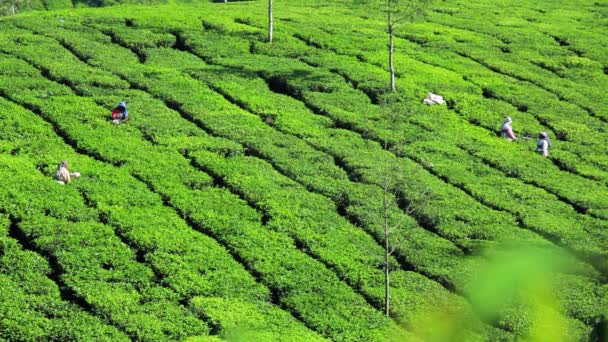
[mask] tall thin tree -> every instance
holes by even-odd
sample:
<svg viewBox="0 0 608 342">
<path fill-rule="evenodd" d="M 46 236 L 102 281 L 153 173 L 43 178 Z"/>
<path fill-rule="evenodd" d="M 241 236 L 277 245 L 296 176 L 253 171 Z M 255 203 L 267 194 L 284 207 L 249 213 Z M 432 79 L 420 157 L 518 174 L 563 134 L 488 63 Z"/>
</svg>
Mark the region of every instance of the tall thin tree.
<svg viewBox="0 0 608 342">
<path fill-rule="evenodd" d="M 272 43 L 273 39 L 273 4 L 272 0 L 269 0 L 268 9 L 268 35 L 269 43 Z"/>
<path fill-rule="evenodd" d="M 391 0 L 387 0 L 387 19 L 389 39 L 389 61 L 390 83 L 391 91 L 396 92 L 395 78 L 394 57 L 394 32 L 395 24 L 393 20 L 393 11 L 392 7 L 393 1 Z"/>
<path fill-rule="evenodd" d="M 399 229 L 399 225 L 394 226 L 391 222 L 390 211 L 397 206 L 391 189 L 392 185 L 392 178 L 388 163 L 386 159 L 383 162 L 383 180 L 382 189 L 383 191 L 381 211 L 382 221 L 382 229 L 384 244 L 384 263 L 385 289 L 385 304 L 384 306 L 386 318 L 390 318 L 390 275 L 391 271 L 390 262 L 391 257 L 395 249 L 392 239 L 392 235 L 395 229 Z"/>
<path fill-rule="evenodd" d="M 387 26 L 387 30 L 389 37 L 389 60 L 390 84 L 390 88 L 394 93 L 396 90 L 395 77 L 395 69 L 394 58 L 395 46 L 394 41 L 396 30 L 399 24 L 406 22 L 413 22 L 424 14 L 426 9 L 433 0 L 386 0 Z"/>
<path fill-rule="evenodd" d="M 385 298 L 384 309 L 386 317 L 390 317 L 391 295 L 390 291 L 391 275 L 391 259 L 402 244 L 403 238 L 407 235 L 408 217 L 416 214 L 427 205 L 431 197 L 428 188 L 423 188 L 415 194 L 416 201 L 406 201 L 400 189 L 404 176 L 399 164 L 394 160 L 389 160 L 388 154 L 383 154 L 381 169 L 381 177 L 380 184 L 382 192 L 381 204 L 375 220 L 381 227 L 384 251 L 383 260 L 385 287 Z M 399 107 L 391 94 L 388 94 L 381 99 L 380 103 L 383 108 L 384 137 L 382 141 L 383 149 L 399 155 L 404 147 L 403 138 L 395 129 L 399 116 L 404 115 L 404 109 Z"/>
</svg>

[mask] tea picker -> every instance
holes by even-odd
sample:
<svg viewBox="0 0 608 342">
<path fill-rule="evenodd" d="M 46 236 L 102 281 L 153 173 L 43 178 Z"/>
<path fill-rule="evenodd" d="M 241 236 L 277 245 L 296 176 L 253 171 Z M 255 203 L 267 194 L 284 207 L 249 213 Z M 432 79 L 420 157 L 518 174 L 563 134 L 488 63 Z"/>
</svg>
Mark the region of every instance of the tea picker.
<svg viewBox="0 0 608 342">
<path fill-rule="evenodd" d="M 430 105 L 434 105 L 438 104 L 440 105 L 445 103 L 445 102 L 444 98 L 440 95 L 432 93 L 433 92 L 429 92 L 428 91 L 427 96 L 423 101 L 423 104 Z"/>
<path fill-rule="evenodd" d="M 501 137 L 505 138 L 509 141 L 517 140 L 517 138 L 514 133 L 512 127 L 512 120 L 509 116 L 505 116 L 505 117 L 500 129 Z"/>
<path fill-rule="evenodd" d="M 124 122 L 128 120 L 128 112 L 126 104 L 126 102 L 122 101 L 112 110 L 112 122 L 115 124 L 119 124 Z"/>
<path fill-rule="evenodd" d="M 80 173 L 78 172 L 70 172 L 68 169 L 68 163 L 65 159 L 59 163 L 55 173 L 55 180 L 60 184 L 66 184 L 70 183 L 72 177 L 77 178 L 75 177 L 80 177 Z"/>
<path fill-rule="evenodd" d="M 545 157 L 547 157 L 549 153 L 548 152 L 549 148 L 551 145 L 551 143 L 547 133 L 542 131 L 539 135 L 539 140 L 537 141 L 536 152 L 540 153 Z"/>
</svg>

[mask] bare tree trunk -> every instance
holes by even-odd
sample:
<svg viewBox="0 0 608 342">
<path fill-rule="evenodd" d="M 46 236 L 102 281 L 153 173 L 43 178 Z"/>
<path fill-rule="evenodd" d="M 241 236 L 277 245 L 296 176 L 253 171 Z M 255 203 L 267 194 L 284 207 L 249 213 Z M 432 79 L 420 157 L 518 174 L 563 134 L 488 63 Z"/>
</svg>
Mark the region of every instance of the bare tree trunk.
<svg viewBox="0 0 608 342">
<path fill-rule="evenodd" d="M 273 39 L 273 9 L 272 0 L 269 0 L 269 5 L 268 10 L 269 20 L 268 18 L 269 25 L 268 30 L 269 42 L 272 43 Z"/>
<path fill-rule="evenodd" d="M 390 271 L 389 267 L 390 245 L 389 240 L 388 227 L 385 227 L 385 256 L 384 260 L 385 264 L 385 314 L 387 318 L 390 318 Z M 385 220 L 385 226 L 387 223 Z"/>
<path fill-rule="evenodd" d="M 16 13 L 16 7 L 14 3 L 11 5 L 12 13 L 12 15 L 15 15 Z"/>
<path fill-rule="evenodd" d="M 395 79 L 394 56 L 394 26 L 392 20 L 392 0 L 387 0 L 387 15 L 389 39 L 389 60 L 390 82 L 391 91 L 396 92 Z"/>
<path fill-rule="evenodd" d="M 391 252 L 390 251 L 390 242 L 389 240 L 390 236 L 389 217 L 388 215 L 390 206 L 388 202 L 389 180 L 388 167 L 387 162 L 385 159 L 384 164 L 385 171 L 384 169 L 385 176 L 383 188 L 383 223 L 383 227 L 385 247 L 384 261 L 385 271 L 385 314 L 388 319 L 390 316 L 390 275 L 389 260 Z"/>
<path fill-rule="evenodd" d="M 389 32 L 389 61 L 390 79 L 390 83 L 391 89 L 394 93 L 396 91 L 395 78 L 394 56 L 394 39 L 392 30 L 392 26 Z"/>
</svg>

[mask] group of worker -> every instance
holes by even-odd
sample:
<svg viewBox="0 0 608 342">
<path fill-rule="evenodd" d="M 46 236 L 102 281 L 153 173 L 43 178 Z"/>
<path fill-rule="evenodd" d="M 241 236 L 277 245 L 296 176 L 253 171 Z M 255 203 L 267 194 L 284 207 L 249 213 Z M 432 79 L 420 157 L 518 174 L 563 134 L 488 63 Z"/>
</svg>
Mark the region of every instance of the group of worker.
<svg viewBox="0 0 608 342">
<path fill-rule="evenodd" d="M 69 163 L 65 160 L 59 163 L 56 170 L 55 175 L 55 180 L 60 184 L 66 184 L 70 183 L 72 178 L 80 177 L 80 172 L 70 172 L 68 169 Z M 111 116 L 112 118 L 112 123 L 117 124 L 117 125 L 123 123 L 129 119 L 127 107 L 126 102 L 122 101 L 112 110 Z"/>
<path fill-rule="evenodd" d="M 536 146 L 536 151 L 546 157 L 549 155 L 549 148 L 551 145 L 551 143 L 547 133 L 545 132 L 540 132 Z M 510 141 L 517 140 L 517 138 L 514 133 L 512 127 L 512 120 L 509 116 L 505 116 L 505 117 L 500 129 L 501 137 L 505 138 Z"/>
<path fill-rule="evenodd" d="M 68 167 L 68 161 L 62 161 L 58 166 L 55 175 L 56 181 L 61 184 L 66 184 L 70 182 L 72 178 L 81 176 L 78 172 L 69 172 Z M 122 101 L 112 110 L 111 116 L 113 124 L 120 124 L 128 120 L 128 112 L 126 102 Z M 505 116 L 504 120 L 501 126 L 500 131 L 502 137 L 510 141 L 517 140 L 517 138 L 513 131 L 512 124 L 512 120 L 509 116 Z M 548 151 L 551 144 L 550 140 L 546 132 L 540 132 L 536 147 L 536 151 L 546 157 L 547 157 L 549 153 Z"/>
<path fill-rule="evenodd" d="M 549 148 L 551 144 L 550 140 L 546 132 L 540 132 L 536 147 L 536 151 L 546 157 L 549 155 Z M 517 138 L 514 133 L 511 125 L 512 119 L 506 115 L 500 129 L 500 133 L 502 137 L 510 141 L 517 140 Z M 449 107 L 451 100 L 446 101 L 441 95 L 435 94 L 431 92 L 427 92 L 427 97 L 423 99 L 422 103 L 429 106 L 438 105 L 442 105 L 447 103 Z"/>
</svg>

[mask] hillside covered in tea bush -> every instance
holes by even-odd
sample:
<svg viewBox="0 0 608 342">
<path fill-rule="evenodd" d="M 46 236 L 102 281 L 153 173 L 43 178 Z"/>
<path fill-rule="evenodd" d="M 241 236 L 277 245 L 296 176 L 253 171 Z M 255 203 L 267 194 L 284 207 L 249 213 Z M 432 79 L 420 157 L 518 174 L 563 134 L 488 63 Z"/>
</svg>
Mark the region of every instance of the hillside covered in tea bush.
<svg viewBox="0 0 608 342">
<path fill-rule="evenodd" d="M 0 340 L 130 340 L 383 341 L 455 339 L 461 341 L 531 340 L 600 341 L 605 338 L 608 306 L 608 100 L 603 93 L 608 87 L 608 49 L 604 43 L 608 20 L 608 5 L 601 1 L 477 1 L 447 0 L 432 2 L 423 20 L 398 26 L 396 42 L 397 93 L 389 94 L 388 54 L 384 15 L 378 7 L 349 1 L 298 1 L 275 1 L 274 43 L 267 43 L 267 2 L 208 3 L 29 12 L 0 19 L 0 315 Z M 391 237 L 397 242 L 391 258 L 391 318 L 384 318 L 384 247 L 383 216 L 400 227 Z M 494 257 L 509 256 L 505 246 L 526 246 L 544 260 L 561 260 L 559 268 L 525 258 L 520 264 L 530 277 L 508 282 L 510 270 L 516 273 L 517 257 L 503 265 L 493 264 Z M 53 181 L 55 168 L 62 159 L 83 176 L 64 186 Z M 122 100 L 128 103 L 130 121 L 113 126 L 109 111 Z M 518 140 L 510 142 L 496 134 L 505 115 L 512 117 Z M 534 152 L 537 134 L 545 130 L 553 141 L 547 159 Z M 450 105 L 426 106 L 421 103 L 429 91 L 445 96 Z M 479 284 L 493 269 L 497 275 L 483 288 Z M 384 213 L 381 208 L 386 201 L 397 204 Z"/>
</svg>

